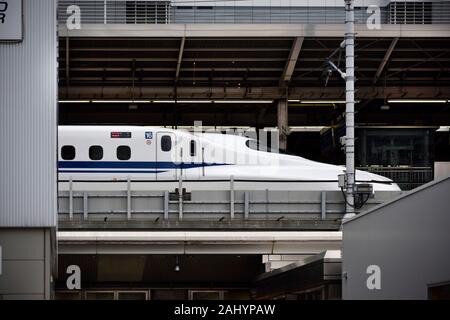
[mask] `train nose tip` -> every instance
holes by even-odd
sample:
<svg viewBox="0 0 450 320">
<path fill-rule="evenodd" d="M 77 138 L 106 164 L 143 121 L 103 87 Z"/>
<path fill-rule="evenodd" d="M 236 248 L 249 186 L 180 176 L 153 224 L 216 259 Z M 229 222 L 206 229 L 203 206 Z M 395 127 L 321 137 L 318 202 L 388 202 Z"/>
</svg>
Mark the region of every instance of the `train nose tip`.
<svg viewBox="0 0 450 320">
<path fill-rule="evenodd" d="M 397 183 L 396 183 L 391 179 L 387 177 L 371 173 L 369 175 L 371 181 L 377 181 L 387 185 L 386 186 L 385 189 L 389 191 L 401 191 L 401 189 L 398 185 Z"/>
</svg>

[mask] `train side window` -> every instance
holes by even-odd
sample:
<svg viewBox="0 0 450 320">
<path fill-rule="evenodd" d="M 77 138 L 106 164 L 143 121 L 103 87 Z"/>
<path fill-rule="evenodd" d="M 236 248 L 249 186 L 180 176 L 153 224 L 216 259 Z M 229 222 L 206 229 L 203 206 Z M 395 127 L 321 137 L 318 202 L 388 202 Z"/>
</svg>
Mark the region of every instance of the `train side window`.
<svg viewBox="0 0 450 320">
<path fill-rule="evenodd" d="M 61 158 L 65 160 L 72 160 L 75 158 L 76 154 L 75 147 L 70 145 L 66 145 L 61 148 Z"/>
<path fill-rule="evenodd" d="M 167 152 L 171 150 L 172 146 L 172 141 L 170 136 L 166 135 L 161 137 L 161 150 L 165 152 Z"/>
<path fill-rule="evenodd" d="M 103 149 L 101 146 L 97 145 L 94 145 L 89 148 L 89 158 L 92 160 L 101 160 L 103 157 Z"/>
<path fill-rule="evenodd" d="M 190 143 L 190 156 L 192 157 L 196 156 L 196 144 L 195 140 L 191 140 Z"/>
<path fill-rule="evenodd" d="M 118 146 L 116 150 L 116 154 L 118 159 L 121 160 L 129 160 L 131 156 L 131 150 L 129 146 L 121 145 L 123 146 Z"/>
</svg>

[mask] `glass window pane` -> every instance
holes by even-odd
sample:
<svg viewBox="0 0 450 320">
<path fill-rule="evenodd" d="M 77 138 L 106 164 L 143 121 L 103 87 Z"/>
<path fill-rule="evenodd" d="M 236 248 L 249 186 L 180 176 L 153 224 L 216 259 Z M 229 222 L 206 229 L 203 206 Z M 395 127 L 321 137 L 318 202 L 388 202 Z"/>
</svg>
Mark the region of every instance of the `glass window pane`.
<svg viewBox="0 0 450 320">
<path fill-rule="evenodd" d="M 79 291 L 71 292 L 60 292 L 56 291 L 55 294 L 55 300 L 81 300 L 81 294 Z"/>
<path fill-rule="evenodd" d="M 192 300 L 221 300 L 221 292 L 217 291 L 216 292 L 210 291 L 196 291 L 192 292 Z"/>
<path fill-rule="evenodd" d="M 153 289 L 151 293 L 151 299 L 154 300 L 186 300 L 188 297 L 188 291 L 184 289 Z"/>
<path fill-rule="evenodd" d="M 117 147 L 117 152 L 116 150 L 117 158 L 120 160 L 129 160 L 131 156 L 131 150 L 129 146 L 121 146 Z"/>
<path fill-rule="evenodd" d="M 103 149 L 101 146 L 95 145 L 96 146 L 91 146 L 89 149 L 89 158 L 92 160 L 101 160 L 103 157 Z"/>
<path fill-rule="evenodd" d="M 86 300 L 114 300 L 114 292 L 86 292 Z"/>
<path fill-rule="evenodd" d="M 72 160 L 74 159 L 76 154 L 75 149 L 75 147 L 70 145 L 66 145 L 61 148 L 61 158 L 65 160 Z"/>
<path fill-rule="evenodd" d="M 146 300 L 147 298 L 146 292 L 118 292 L 118 300 Z"/>
<path fill-rule="evenodd" d="M 161 150 L 165 152 L 167 152 L 171 150 L 172 146 L 172 141 L 170 136 L 166 135 L 161 137 Z"/>
<path fill-rule="evenodd" d="M 193 140 L 191 140 L 190 143 L 190 154 L 191 156 L 195 156 L 196 154 L 196 142 Z"/>
</svg>

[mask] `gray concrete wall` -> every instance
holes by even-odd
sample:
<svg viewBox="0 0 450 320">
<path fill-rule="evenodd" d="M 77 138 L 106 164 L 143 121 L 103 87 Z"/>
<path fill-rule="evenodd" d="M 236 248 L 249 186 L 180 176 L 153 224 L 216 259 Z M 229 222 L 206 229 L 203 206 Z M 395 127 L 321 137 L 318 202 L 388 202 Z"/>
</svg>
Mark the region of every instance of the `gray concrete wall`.
<svg viewBox="0 0 450 320">
<path fill-rule="evenodd" d="M 0 260 L 1 265 L 0 282 L 0 300 L 19 299 L 51 299 L 51 271 L 52 255 L 51 234 L 52 230 L 43 228 L 22 229 L 16 228 L 4 228 L 0 230 L 0 244 L 2 252 L 2 256 Z"/>
<path fill-rule="evenodd" d="M 345 223 L 343 229 L 343 299 L 427 299 L 427 285 L 450 281 L 450 177 L 437 183 L 431 183 L 419 188 L 400 198 Z M 369 275 L 366 271 L 369 265 L 378 265 L 381 270 L 381 289 L 375 289 L 369 290 L 366 284 Z"/>
</svg>

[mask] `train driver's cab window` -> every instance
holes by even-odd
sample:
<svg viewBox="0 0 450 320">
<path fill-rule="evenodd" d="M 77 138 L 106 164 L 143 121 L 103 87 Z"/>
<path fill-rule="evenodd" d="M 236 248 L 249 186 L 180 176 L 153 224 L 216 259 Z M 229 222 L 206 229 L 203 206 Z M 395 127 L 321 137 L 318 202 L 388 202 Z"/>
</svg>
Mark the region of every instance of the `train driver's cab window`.
<svg viewBox="0 0 450 320">
<path fill-rule="evenodd" d="M 66 145 L 61 148 L 61 158 L 64 160 L 72 160 L 75 158 L 76 154 L 75 147 L 70 145 Z"/>
<path fill-rule="evenodd" d="M 103 157 L 103 148 L 100 146 L 96 145 L 89 147 L 89 158 L 92 160 L 101 160 Z"/>
<path fill-rule="evenodd" d="M 118 146 L 116 152 L 117 158 L 120 160 L 129 160 L 131 156 L 131 150 L 129 146 Z"/>
<path fill-rule="evenodd" d="M 196 142 L 193 140 L 191 140 L 190 143 L 190 156 L 193 157 L 196 155 Z"/>
<path fill-rule="evenodd" d="M 165 135 L 161 137 L 161 150 L 165 152 L 166 152 L 170 151 L 172 147 L 172 143 L 171 136 L 167 135 Z"/>
</svg>

